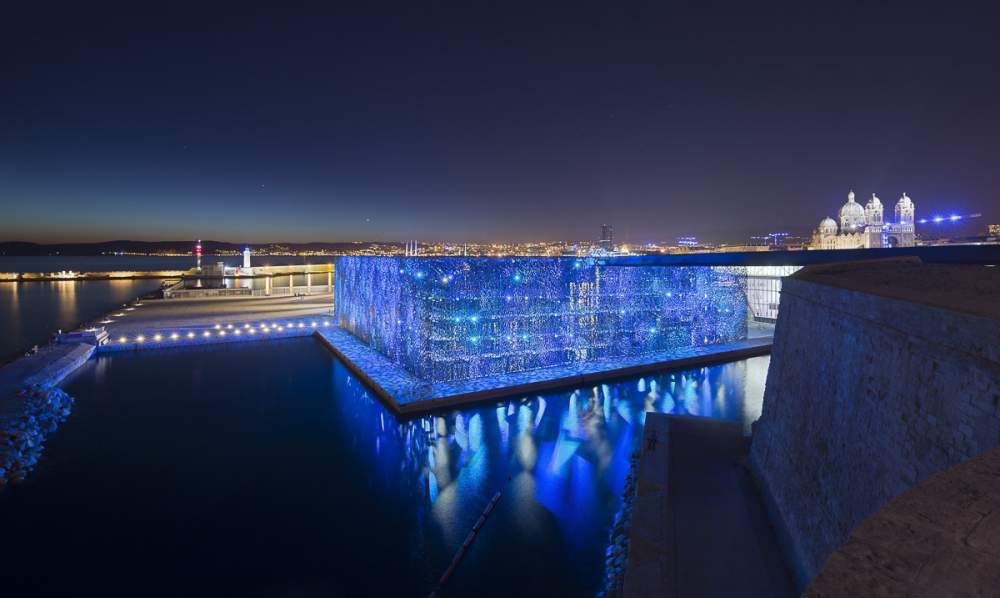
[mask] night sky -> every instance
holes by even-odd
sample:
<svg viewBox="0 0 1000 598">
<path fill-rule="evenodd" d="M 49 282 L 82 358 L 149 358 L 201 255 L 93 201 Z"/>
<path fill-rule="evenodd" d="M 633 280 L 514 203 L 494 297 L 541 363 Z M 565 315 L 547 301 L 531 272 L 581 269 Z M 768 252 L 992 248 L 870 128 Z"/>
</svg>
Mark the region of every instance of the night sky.
<svg viewBox="0 0 1000 598">
<path fill-rule="evenodd" d="M 685 234 L 734 243 L 767 231 L 809 232 L 826 215 L 834 216 L 852 187 L 862 202 L 877 191 L 888 214 L 904 190 L 915 200 L 918 215 L 984 213 L 964 230 L 971 233 L 1000 218 L 1000 18 L 985 14 L 929 14 L 912 11 L 859 12 L 834 2 L 836 13 L 695 14 L 677 2 L 522 5 L 429 3 L 323 3 L 308 9 L 277 2 L 256 10 L 249 2 L 218 10 L 206 1 L 186 9 L 172 3 L 113 5 L 21 2 L 0 14 L 0 239 L 38 242 L 209 238 L 237 242 L 379 240 L 476 240 L 595 239 L 602 221 L 615 224 L 617 238 L 628 242 L 663 241 Z M 336 4 L 372 6 L 364 13 Z"/>
</svg>

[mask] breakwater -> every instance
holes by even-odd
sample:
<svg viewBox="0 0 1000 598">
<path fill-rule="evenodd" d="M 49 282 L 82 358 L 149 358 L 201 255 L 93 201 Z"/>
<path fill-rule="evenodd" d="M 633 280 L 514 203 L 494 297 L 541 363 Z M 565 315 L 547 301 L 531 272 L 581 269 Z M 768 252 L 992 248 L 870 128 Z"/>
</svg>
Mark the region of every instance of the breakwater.
<svg viewBox="0 0 1000 598">
<path fill-rule="evenodd" d="M 69 374 L 89 359 L 95 349 L 92 344 L 74 345 L 50 345 L 3 368 L 0 372 L 0 486 L 24 480 L 37 463 L 42 453 L 44 440 L 69 414 L 74 399 L 55 386 Z"/>
<path fill-rule="evenodd" d="M 18 483 L 24 480 L 37 463 L 43 451 L 45 437 L 50 434 L 69 416 L 74 399 L 59 388 L 45 388 L 35 385 L 18 391 L 21 407 L 17 414 L 0 419 L 0 488 L 9 483 Z"/>
</svg>

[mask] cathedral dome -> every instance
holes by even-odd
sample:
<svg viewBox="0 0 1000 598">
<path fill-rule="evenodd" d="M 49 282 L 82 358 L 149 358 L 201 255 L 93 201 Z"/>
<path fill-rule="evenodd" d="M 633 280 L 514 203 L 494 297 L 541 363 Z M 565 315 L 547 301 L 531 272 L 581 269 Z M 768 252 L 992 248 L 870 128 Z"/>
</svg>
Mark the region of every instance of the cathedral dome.
<svg viewBox="0 0 1000 598">
<path fill-rule="evenodd" d="M 865 215 L 865 225 L 871 227 L 881 226 L 883 223 L 883 215 L 884 211 L 882 203 L 877 196 L 873 193 L 871 198 L 866 204 L 864 209 Z"/>
<path fill-rule="evenodd" d="M 832 236 L 837 234 L 837 225 L 836 221 L 829 217 L 826 217 L 820 222 L 819 227 L 819 231 L 821 235 L 828 236 Z"/>
<path fill-rule="evenodd" d="M 850 233 L 855 232 L 863 226 L 865 222 L 865 215 L 863 207 L 855 201 L 855 197 L 853 191 L 848 194 L 848 202 L 843 205 L 839 211 L 840 227 L 843 233 Z"/>
<path fill-rule="evenodd" d="M 915 218 L 915 207 L 911 199 L 904 192 L 896 204 L 895 209 L 896 219 L 898 223 L 902 224 L 913 225 Z"/>
</svg>

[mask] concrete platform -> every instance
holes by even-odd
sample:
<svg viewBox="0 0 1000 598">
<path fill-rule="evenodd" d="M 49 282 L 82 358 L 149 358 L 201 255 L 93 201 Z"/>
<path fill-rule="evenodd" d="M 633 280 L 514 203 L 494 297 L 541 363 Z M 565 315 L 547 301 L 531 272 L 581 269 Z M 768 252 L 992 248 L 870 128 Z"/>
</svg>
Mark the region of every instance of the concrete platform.
<svg viewBox="0 0 1000 598">
<path fill-rule="evenodd" d="M 680 350 L 618 359 L 606 359 L 453 382 L 428 383 L 413 376 L 381 354 L 371 349 L 351 334 L 338 328 L 324 328 L 316 332 L 321 341 L 396 414 L 415 414 L 530 392 L 538 392 L 670 369 L 686 369 L 763 355 L 770 352 L 771 338 L 756 338 L 732 343 L 685 348 Z"/>
<path fill-rule="evenodd" d="M 740 423 L 706 418 L 647 413 L 642 438 L 623 592 L 625 597 L 791 597 L 796 595 L 792 574 L 785 567 L 774 531 L 770 528 L 764 506 L 751 477 L 743 462 L 748 449 Z"/>
<path fill-rule="evenodd" d="M 124 351 L 145 350 L 262 341 L 286 338 L 312 336 L 320 328 L 333 326 L 332 319 L 326 316 L 239 321 L 231 322 L 225 324 L 194 324 L 148 329 L 136 335 L 111 338 L 107 343 L 98 348 L 98 353 L 111 353 Z"/>
<path fill-rule="evenodd" d="M 180 300 L 145 300 L 109 314 L 106 319 L 94 324 L 107 327 L 110 342 L 97 349 L 101 353 L 118 351 L 238 342 L 311 335 L 316 328 L 332 326 L 332 294 L 324 294 L 295 297 L 234 297 Z"/>
<path fill-rule="evenodd" d="M 111 312 L 105 320 L 94 323 L 105 326 L 113 340 L 122 336 L 133 336 L 153 330 L 165 330 L 177 328 L 223 325 L 231 323 L 308 317 L 332 314 L 333 294 L 326 293 L 313 295 L 294 297 L 237 297 L 177 300 L 145 300 L 138 304 Z"/>
</svg>

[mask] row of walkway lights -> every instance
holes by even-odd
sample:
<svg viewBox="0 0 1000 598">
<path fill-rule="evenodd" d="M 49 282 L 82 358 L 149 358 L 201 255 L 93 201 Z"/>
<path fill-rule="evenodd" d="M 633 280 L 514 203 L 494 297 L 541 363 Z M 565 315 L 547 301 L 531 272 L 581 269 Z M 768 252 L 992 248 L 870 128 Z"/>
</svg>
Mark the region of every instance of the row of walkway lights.
<svg viewBox="0 0 1000 598">
<path fill-rule="evenodd" d="M 273 322 L 269 325 L 265 323 L 259 324 L 259 328 L 246 323 L 239 329 L 232 324 L 227 324 L 224 329 L 221 324 L 216 324 L 214 328 L 218 337 L 225 337 L 230 334 L 240 337 L 243 333 L 255 335 L 259 332 L 267 334 L 273 331 L 280 332 L 297 328 L 305 328 L 305 322 L 280 324 Z M 140 334 L 133 339 L 137 343 L 144 343 L 147 339 L 146 335 Z M 158 333 L 152 336 L 152 342 L 161 342 L 164 338 L 163 334 Z M 205 338 L 212 338 L 213 332 L 209 330 L 204 330 L 201 336 Z M 174 332 L 169 335 L 169 339 L 175 341 L 181 338 L 180 334 Z M 123 344 L 128 342 L 128 338 L 123 335 L 118 338 L 118 342 Z M 315 329 L 320 326 L 319 322 L 311 321 L 308 326 Z M 197 335 L 190 331 L 185 334 L 187 339 L 194 339 Z M 330 320 L 323 320 L 322 327 L 330 327 Z"/>
</svg>

